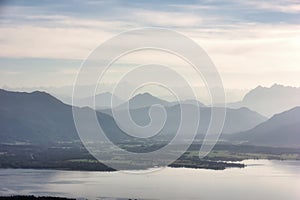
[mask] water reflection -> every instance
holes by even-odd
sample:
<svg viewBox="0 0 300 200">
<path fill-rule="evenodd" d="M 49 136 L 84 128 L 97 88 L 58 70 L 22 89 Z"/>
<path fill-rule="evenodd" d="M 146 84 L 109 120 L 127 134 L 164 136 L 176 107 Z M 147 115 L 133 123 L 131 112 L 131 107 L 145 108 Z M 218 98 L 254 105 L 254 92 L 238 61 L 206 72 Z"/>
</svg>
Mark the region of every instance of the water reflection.
<svg viewBox="0 0 300 200">
<path fill-rule="evenodd" d="M 232 168 L 221 171 L 198 169 L 180 169 L 168 168 L 149 174 L 131 174 L 119 172 L 89 172 L 67 171 L 43 170 L 19 169 L 0 169 L 0 194 L 4 195 L 13 194 L 25 194 L 48 195 L 76 197 L 83 197 L 93 199 L 103 199 L 103 197 L 149 199 L 209 199 L 213 200 L 226 199 L 237 200 L 242 199 L 246 200 L 249 199 L 267 199 L 280 200 L 284 199 L 295 200 L 300 200 L 300 194 L 297 189 L 300 187 L 299 161 L 279 161 L 257 160 L 248 160 L 244 162 L 249 166 L 243 169 Z"/>
</svg>

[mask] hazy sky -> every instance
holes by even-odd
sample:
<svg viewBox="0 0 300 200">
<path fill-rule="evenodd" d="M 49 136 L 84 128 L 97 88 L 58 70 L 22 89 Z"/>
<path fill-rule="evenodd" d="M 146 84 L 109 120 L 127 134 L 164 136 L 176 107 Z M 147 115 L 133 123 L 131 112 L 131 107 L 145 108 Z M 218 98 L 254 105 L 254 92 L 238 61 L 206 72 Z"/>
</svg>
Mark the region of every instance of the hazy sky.
<svg viewBox="0 0 300 200">
<path fill-rule="evenodd" d="M 204 48 L 215 64 L 221 74 L 225 88 L 237 89 L 252 88 L 258 85 L 270 86 L 275 83 L 300 87 L 300 5 L 299 0 L 226 0 L 182 1 L 134 1 L 58 0 L 32 1 L 25 0 L 13 1 L 0 1 L 0 86 L 6 85 L 14 87 L 51 86 L 72 85 L 82 59 L 86 58 L 92 50 L 102 42 L 123 31 L 143 27 L 160 27 L 173 29 L 191 38 Z"/>
</svg>

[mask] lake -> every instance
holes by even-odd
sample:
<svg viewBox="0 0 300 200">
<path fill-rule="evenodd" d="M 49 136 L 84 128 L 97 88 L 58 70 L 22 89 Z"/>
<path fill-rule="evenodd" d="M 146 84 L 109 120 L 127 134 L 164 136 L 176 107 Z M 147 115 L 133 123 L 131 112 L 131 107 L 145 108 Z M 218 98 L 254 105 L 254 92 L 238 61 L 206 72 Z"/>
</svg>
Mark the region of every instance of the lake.
<svg viewBox="0 0 300 200">
<path fill-rule="evenodd" d="M 93 172 L 50 170 L 18 169 L 0 169 L 0 195 L 21 194 L 47 195 L 94 199 L 119 199 L 123 198 L 150 199 L 160 199 L 197 200 L 201 199 L 206 200 L 241 200 L 264 200 L 268 199 L 277 200 L 300 200 L 300 161 L 281 161 L 259 160 L 247 160 L 243 162 L 248 166 L 245 168 L 233 168 L 220 171 L 201 169 L 173 168 L 166 168 L 149 173 L 107 172 Z"/>
</svg>

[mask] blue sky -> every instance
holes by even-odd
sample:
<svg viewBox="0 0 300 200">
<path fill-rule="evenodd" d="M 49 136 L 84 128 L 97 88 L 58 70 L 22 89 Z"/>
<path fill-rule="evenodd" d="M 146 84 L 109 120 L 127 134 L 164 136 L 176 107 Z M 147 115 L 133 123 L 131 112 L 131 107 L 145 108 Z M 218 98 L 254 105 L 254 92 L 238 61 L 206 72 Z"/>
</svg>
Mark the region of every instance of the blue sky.
<svg viewBox="0 0 300 200">
<path fill-rule="evenodd" d="M 13 87 L 58 86 L 72 85 L 82 61 L 92 50 L 104 41 L 119 33 L 133 28 L 150 27 L 160 27 L 173 29 L 191 38 L 205 49 L 216 65 L 222 77 L 225 88 L 241 89 L 254 87 L 258 85 L 268 86 L 276 83 L 300 87 L 300 4 L 298 0 L 268 0 L 264 1 L 254 0 L 224 0 L 184 1 L 104 1 L 88 0 L 84 1 L 72 0 L 57 0 L 29 1 L 25 0 L 13 1 L 0 1 L 0 85 L 7 85 Z"/>
</svg>

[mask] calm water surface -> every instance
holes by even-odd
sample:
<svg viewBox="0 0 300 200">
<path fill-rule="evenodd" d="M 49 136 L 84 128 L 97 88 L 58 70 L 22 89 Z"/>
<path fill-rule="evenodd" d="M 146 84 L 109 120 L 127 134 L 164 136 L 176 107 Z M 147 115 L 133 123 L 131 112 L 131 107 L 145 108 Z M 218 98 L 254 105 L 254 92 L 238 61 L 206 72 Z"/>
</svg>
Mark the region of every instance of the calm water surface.
<svg viewBox="0 0 300 200">
<path fill-rule="evenodd" d="M 216 200 L 222 200 L 226 199 L 231 200 L 264 200 L 268 199 L 277 200 L 300 200 L 300 161 L 279 161 L 257 160 L 248 160 L 243 162 L 249 166 L 243 169 L 232 168 L 221 171 L 207 170 L 203 169 L 167 168 L 151 173 L 136 174 L 121 172 L 89 172 L 46 170 L 18 169 L 0 169 L 0 195 L 21 194 L 47 195 L 62 196 L 93 199 L 112 199 L 125 198 L 148 199 L 170 199 L 187 200 L 191 199 Z"/>
</svg>

